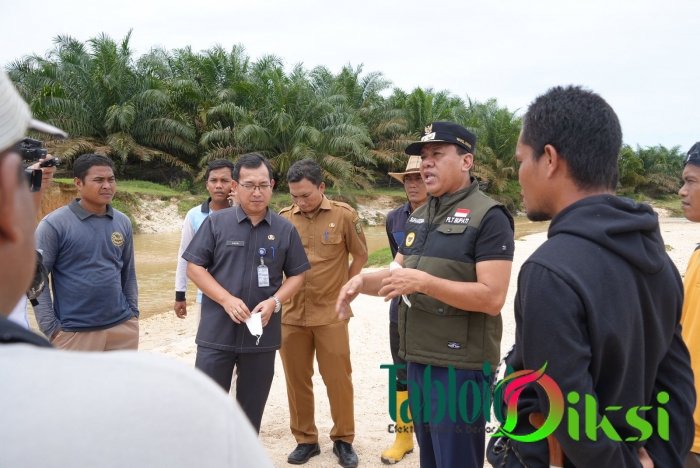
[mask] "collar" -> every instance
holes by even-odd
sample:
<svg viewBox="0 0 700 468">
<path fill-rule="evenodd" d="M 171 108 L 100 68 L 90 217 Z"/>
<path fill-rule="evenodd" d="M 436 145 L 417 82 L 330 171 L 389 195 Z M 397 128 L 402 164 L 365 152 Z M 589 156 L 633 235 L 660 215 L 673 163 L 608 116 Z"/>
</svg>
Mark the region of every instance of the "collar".
<svg viewBox="0 0 700 468">
<path fill-rule="evenodd" d="M 323 197 L 322 201 L 318 208 L 316 212 L 320 211 L 321 210 L 331 210 L 332 206 L 330 201 L 324 194 Z M 292 210 L 292 214 L 296 215 L 297 214 L 301 214 L 301 211 L 298 205 L 294 204 Z"/>
<path fill-rule="evenodd" d="M 206 201 L 202 203 L 201 208 L 201 212 L 204 213 L 209 213 L 210 211 L 210 207 L 209 205 L 211 201 L 211 197 L 208 197 Z"/>
<path fill-rule="evenodd" d="M 81 221 L 86 219 L 92 216 L 100 216 L 88 211 L 83 208 L 79 203 L 80 199 L 76 198 L 69 204 L 69 208 Z M 105 215 L 113 219 L 114 215 L 112 206 L 108 203 Z"/>
<path fill-rule="evenodd" d="M 479 190 L 479 185 L 474 177 L 470 177 L 470 185 L 466 187 L 455 192 L 449 194 L 445 194 L 437 198 L 430 196 L 431 200 L 439 200 L 441 205 L 454 203 L 465 198 L 469 195 Z"/>
<path fill-rule="evenodd" d="M 236 219 L 239 224 L 243 222 L 244 220 L 249 219 L 248 216 L 241 207 L 239 204 L 233 207 Z M 272 214 L 270 209 L 268 206 L 266 214 L 263 220 L 266 221 L 268 225 L 271 225 Z"/>
</svg>

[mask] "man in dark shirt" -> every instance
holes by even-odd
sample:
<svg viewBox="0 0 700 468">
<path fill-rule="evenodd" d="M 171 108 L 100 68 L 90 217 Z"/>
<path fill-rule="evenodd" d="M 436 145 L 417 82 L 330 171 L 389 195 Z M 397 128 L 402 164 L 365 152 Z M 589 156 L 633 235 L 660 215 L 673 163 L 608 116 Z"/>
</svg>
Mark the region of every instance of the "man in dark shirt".
<svg viewBox="0 0 700 468">
<path fill-rule="evenodd" d="M 683 343 L 680 325 L 683 291 L 680 275 L 666 252 L 656 215 L 650 206 L 614 195 L 618 174 L 618 156 L 622 141 L 621 125 L 612 107 L 597 94 L 579 87 L 555 87 L 534 100 L 523 118 L 523 126 L 516 148 L 520 184 L 528 218 L 534 221 L 551 220 L 547 240 L 521 267 L 515 301 L 516 336 L 514 350 L 505 361 L 524 379 L 506 388 L 505 394 L 516 395 L 507 403 L 510 411 L 501 433 L 505 439 L 491 444 L 488 458 L 494 466 L 546 466 L 555 452 L 542 437 L 533 438 L 539 412 L 566 456 L 565 466 L 588 467 L 636 467 L 641 466 L 680 467 L 693 439 L 692 413 L 695 400 L 689 354 Z M 524 382 L 528 375 L 538 379 L 529 385 Z M 502 460 L 491 458 L 495 448 Z"/>
<path fill-rule="evenodd" d="M 421 155 L 420 173 L 430 196 L 426 203 L 413 212 L 406 224 L 406 236 L 394 261 L 402 267 L 358 275 L 349 280 L 339 294 L 336 309 L 342 317 L 347 316 L 349 303 L 360 293 L 380 295 L 388 299 L 403 297 L 399 312 L 400 354 L 408 363 L 407 376 L 410 407 L 420 451 L 421 467 L 483 466 L 485 415 L 472 392 L 461 393 L 447 402 L 440 388 L 481 388 L 488 383 L 484 363 L 495 366 L 499 359 L 502 324 L 500 314 L 508 288 L 514 247 L 512 218 L 504 207 L 481 192 L 476 180 L 470 176 L 476 148 L 476 136 L 460 125 L 450 122 L 434 122 L 425 128 L 421 140 L 410 144 L 405 151 L 408 155 Z M 476 416 L 468 415 L 453 418 L 443 411 L 446 405 L 475 409 Z"/>
<path fill-rule="evenodd" d="M 399 173 L 389 172 L 389 175 L 403 184 L 408 202 L 387 213 L 386 230 L 392 257 L 395 257 L 405 238 L 405 225 L 413 211 L 427 201 L 428 194 L 420 174 L 420 156 L 410 156 L 405 171 Z M 408 397 L 406 378 L 406 361 L 399 356 L 398 309 L 400 298 L 393 298 L 390 304 L 390 345 L 393 362 L 396 367 L 396 400 L 398 408 Z M 397 420 L 395 429 L 396 437 L 393 445 L 381 454 L 382 461 L 387 464 L 392 464 L 396 463 L 413 450 L 413 425 L 411 421 L 405 421 L 401 419 L 401 413 L 397 411 Z"/>
<path fill-rule="evenodd" d="M 237 375 L 236 398 L 258 433 L 264 408 L 272 383 L 276 350 L 280 348 L 281 326 L 280 314 L 281 303 L 290 299 L 302 284 L 309 263 L 299 236 L 291 223 L 268 209 L 274 181 L 269 161 L 257 153 L 241 155 L 234 167 L 234 187 L 239 205 L 212 213 L 203 223 L 182 256 L 189 262 L 187 269 L 188 276 L 203 293 L 201 319 L 196 339 L 198 345 L 195 366 L 207 374 L 226 390 L 230 390 L 234 367 Z"/>
</svg>

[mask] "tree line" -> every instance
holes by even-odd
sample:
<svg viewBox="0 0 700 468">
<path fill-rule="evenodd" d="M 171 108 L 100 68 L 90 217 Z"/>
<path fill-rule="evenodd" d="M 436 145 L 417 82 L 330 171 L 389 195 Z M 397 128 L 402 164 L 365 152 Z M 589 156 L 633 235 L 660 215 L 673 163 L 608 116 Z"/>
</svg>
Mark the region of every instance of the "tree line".
<svg viewBox="0 0 700 468">
<path fill-rule="evenodd" d="M 499 105 L 495 98 L 482 102 L 461 98 L 448 91 L 418 88 L 408 92 L 394 87 L 381 72 L 365 73 L 362 66 L 345 65 L 337 74 L 323 65 L 308 70 L 299 63 L 286 72 L 282 58 L 270 54 L 252 61 L 240 44 L 227 49 L 217 46 L 196 53 L 189 47 L 171 50 L 156 48 L 136 58 L 130 45 L 131 31 L 119 42 L 103 34 L 82 42 L 68 36 L 56 36 L 53 48 L 42 56 L 34 53 L 8 65 L 8 72 L 36 116 L 65 129 L 72 137 L 65 142 L 51 142 L 52 149 L 68 161 L 84 152 L 96 152 L 113 158 L 122 174 L 130 167 L 144 168 L 168 166 L 175 169 L 162 173 L 160 182 L 191 181 L 201 176 L 208 160 L 234 157 L 245 152 L 258 151 L 267 156 L 278 174 L 284 174 L 295 161 L 308 157 L 321 164 L 327 183 L 337 188 L 366 187 L 387 180 L 386 172 L 405 168 L 404 146 L 418 138 L 425 124 L 438 120 L 451 120 L 471 129 L 478 137 L 474 173 L 490 193 L 515 200 L 518 193 L 515 148 L 522 121 L 517 113 Z M 625 144 L 620 155 L 620 181 L 622 192 L 642 192 L 653 196 L 677 191 L 683 158 L 679 147 L 667 148 L 660 146 L 634 149 Z"/>
</svg>

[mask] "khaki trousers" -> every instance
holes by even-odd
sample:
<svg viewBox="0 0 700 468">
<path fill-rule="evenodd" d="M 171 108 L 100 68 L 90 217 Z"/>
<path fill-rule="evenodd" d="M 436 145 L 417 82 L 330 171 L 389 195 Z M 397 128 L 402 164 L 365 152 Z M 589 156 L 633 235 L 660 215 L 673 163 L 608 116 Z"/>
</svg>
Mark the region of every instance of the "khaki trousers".
<svg viewBox="0 0 700 468">
<path fill-rule="evenodd" d="M 318 433 L 314 416 L 314 395 L 312 382 L 314 353 L 315 351 L 319 370 L 326 387 L 333 423 L 330 435 L 331 441 L 341 440 L 351 444 L 354 439 L 354 408 L 348 328 L 348 320 L 342 322 L 321 326 L 305 327 L 282 324 L 282 344 L 280 352 L 285 373 L 290 414 L 290 427 L 297 443 L 318 443 Z"/>
<path fill-rule="evenodd" d="M 83 351 L 137 350 L 139 339 L 139 327 L 138 318 L 132 317 L 131 319 L 109 328 L 105 329 L 80 332 L 63 331 L 59 331 L 51 342 L 54 347 L 66 350 Z"/>
</svg>

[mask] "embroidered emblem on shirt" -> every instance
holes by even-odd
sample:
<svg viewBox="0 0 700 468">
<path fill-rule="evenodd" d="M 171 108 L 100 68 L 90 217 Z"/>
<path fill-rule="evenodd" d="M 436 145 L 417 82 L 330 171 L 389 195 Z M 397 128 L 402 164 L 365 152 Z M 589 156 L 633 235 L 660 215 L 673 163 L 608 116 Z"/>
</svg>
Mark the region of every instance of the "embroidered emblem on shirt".
<svg viewBox="0 0 700 468">
<path fill-rule="evenodd" d="M 332 222 L 329 224 L 330 229 L 331 228 L 335 228 L 336 224 Z"/>
<path fill-rule="evenodd" d="M 406 237 L 405 244 L 407 247 L 410 247 L 413 243 L 415 239 L 415 234 L 414 232 L 410 232 Z"/>
<path fill-rule="evenodd" d="M 124 244 L 125 240 L 123 234 L 119 232 L 113 232 L 111 236 L 111 240 L 114 246 L 118 247 L 122 247 Z"/>
<path fill-rule="evenodd" d="M 458 342 L 450 341 L 448 341 L 447 346 L 448 348 L 453 349 L 461 349 L 462 345 Z"/>
<path fill-rule="evenodd" d="M 275 236 L 273 234 L 269 234 L 267 237 L 268 240 L 275 240 Z"/>
<path fill-rule="evenodd" d="M 359 220 L 355 222 L 355 228 L 357 235 L 362 234 L 362 225 L 360 220 Z"/>
<path fill-rule="evenodd" d="M 408 221 L 408 222 L 416 224 L 422 224 L 426 221 L 425 220 L 424 218 L 416 218 L 412 216 L 411 216 Z"/>
</svg>

